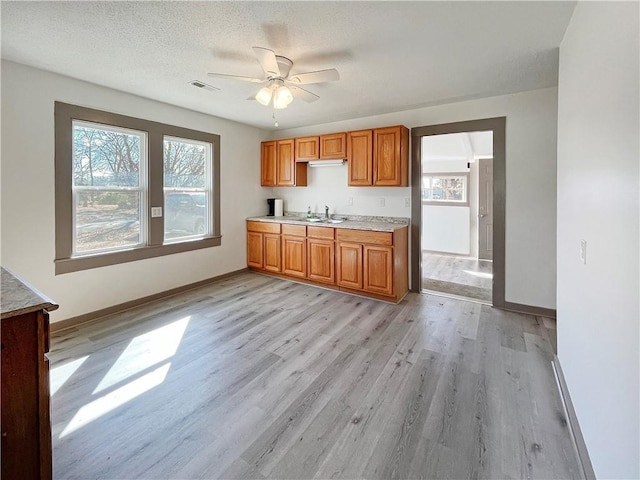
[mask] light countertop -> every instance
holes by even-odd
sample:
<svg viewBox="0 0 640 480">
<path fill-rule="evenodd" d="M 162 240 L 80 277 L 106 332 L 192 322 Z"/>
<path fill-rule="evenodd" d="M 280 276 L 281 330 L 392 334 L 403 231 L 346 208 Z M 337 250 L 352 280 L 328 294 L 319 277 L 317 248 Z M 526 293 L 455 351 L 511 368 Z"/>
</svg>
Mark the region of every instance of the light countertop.
<svg viewBox="0 0 640 480">
<path fill-rule="evenodd" d="M 409 222 L 408 218 L 396 217 L 374 217 L 350 216 L 344 221 L 340 223 L 329 223 L 322 221 L 310 221 L 301 216 L 293 215 L 286 215 L 284 216 L 264 216 L 247 218 L 248 221 L 252 221 L 304 225 L 326 227 L 330 227 L 340 229 L 348 229 L 387 232 L 391 232 L 408 226 Z"/>
<path fill-rule="evenodd" d="M 49 311 L 56 310 L 59 306 L 4 268 L 1 268 L 0 303 L 1 319 L 9 318 L 43 309 Z"/>
</svg>

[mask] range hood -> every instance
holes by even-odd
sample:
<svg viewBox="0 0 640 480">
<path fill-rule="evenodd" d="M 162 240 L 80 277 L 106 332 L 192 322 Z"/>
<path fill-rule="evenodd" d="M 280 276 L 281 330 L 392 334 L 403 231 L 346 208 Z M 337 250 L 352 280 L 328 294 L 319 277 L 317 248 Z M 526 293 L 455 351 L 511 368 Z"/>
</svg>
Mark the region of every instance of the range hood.
<svg viewBox="0 0 640 480">
<path fill-rule="evenodd" d="M 309 161 L 308 163 L 309 167 L 329 167 L 342 166 L 345 164 L 346 160 L 342 159 L 334 159 L 330 160 L 317 160 Z"/>
</svg>

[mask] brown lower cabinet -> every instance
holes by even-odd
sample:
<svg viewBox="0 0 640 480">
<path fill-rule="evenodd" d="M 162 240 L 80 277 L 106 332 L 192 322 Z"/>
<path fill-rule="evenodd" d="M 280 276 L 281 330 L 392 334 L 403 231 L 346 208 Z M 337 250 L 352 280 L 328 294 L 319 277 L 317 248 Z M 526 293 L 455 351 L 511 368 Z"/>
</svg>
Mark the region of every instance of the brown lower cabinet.
<svg viewBox="0 0 640 480">
<path fill-rule="evenodd" d="M 397 302 L 408 292 L 408 227 L 403 227 L 391 232 L 363 231 L 340 228 L 285 224 L 270 222 L 247 221 L 247 265 L 252 269 L 328 287 Z M 271 245 L 271 254 L 266 253 L 268 241 Z M 276 259 L 271 266 L 267 256 Z"/>
<path fill-rule="evenodd" d="M 280 225 L 279 224 L 260 222 L 248 222 L 247 243 L 247 264 L 250 268 L 254 268 L 277 273 L 281 271 Z"/>
</svg>

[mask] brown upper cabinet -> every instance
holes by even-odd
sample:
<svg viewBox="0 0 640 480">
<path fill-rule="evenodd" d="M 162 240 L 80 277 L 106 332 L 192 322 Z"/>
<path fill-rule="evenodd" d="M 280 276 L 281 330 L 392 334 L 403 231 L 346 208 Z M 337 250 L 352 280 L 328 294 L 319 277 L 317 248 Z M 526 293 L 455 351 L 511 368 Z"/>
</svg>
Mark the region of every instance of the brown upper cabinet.
<svg viewBox="0 0 640 480">
<path fill-rule="evenodd" d="M 347 150 L 348 166 L 348 186 L 371 186 L 373 182 L 373 131 L 371 130 L 348 132 Z"/>
<path fill-rule="evenodd" d="M 347 134 L 343 132 L 344 133 L 338 133 L 323 135 L 320 136 L 320 159 L 343 159 L 347 158 Z"/>
<path fill-rule="evenodd" d="M 315 160 L 319 159 L 319 136 L 314 136 L 310 137 L 295 138 L 295 150 L 296 154 L 295 157 L 296 161 L 302 162 L 311 160 Z"/>
<path fill-rule="evenodd" d="M 404 125 L 381 128 L 321 135 L 274 141 L 261 142 L 261 186 L 307 186 L 307 162 L 317 160 L 348 159 L 348 186 L 408 186 L 409 152 L 409 131 Z"/>
<path fill-rule="evenodd" d="M 403 126 L 396 126 L 392 127 L 382 128 L 373 130 L 373 185 L 378 186 L 408 186 L 408 155 L 409 133 L 408 129 Z"/>
<path fill-rule="evenodd" d="M 297 163 L 295 160 L 295 144 L 294 139 L 262 142 L 261 147 L 261 186 L 307 186 L 307 165 L 303 163 Z"/>
<path fill-rule="evenodd" d="M 407 128 L 402 125 L 377 129 L 349 132 L 347 145 L 348 155 L 349 186 L 408 186 L 408 169 L 409 157 L 408 152 L 409 132 Z"/>
</svg>

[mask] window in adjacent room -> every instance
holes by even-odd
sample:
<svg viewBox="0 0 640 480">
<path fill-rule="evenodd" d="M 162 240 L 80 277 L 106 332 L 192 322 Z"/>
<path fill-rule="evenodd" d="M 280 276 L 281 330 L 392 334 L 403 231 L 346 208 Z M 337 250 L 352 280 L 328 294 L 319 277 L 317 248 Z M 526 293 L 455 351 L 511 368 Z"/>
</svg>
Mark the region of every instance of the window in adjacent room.
<svg viewBox="0 0 640 480">
<path fill-rule="evenodd" d="M 451 204 L 468 205 L 468 173 L 440 174 L 424 174 L 422 177 L 422 197 L 423 203 L 444 204 L 444 203 Z"/>
<path fill-rule="evenodd" d="M 56 214 L 56 274 L 64 273 L 220 245 L 220 196 L 219 191 L 220 139 L 218 135 L 121 115 L 55 102 L 56 156 L 55 160 L 56 180 L 55 210 Z"/>
</svg>

